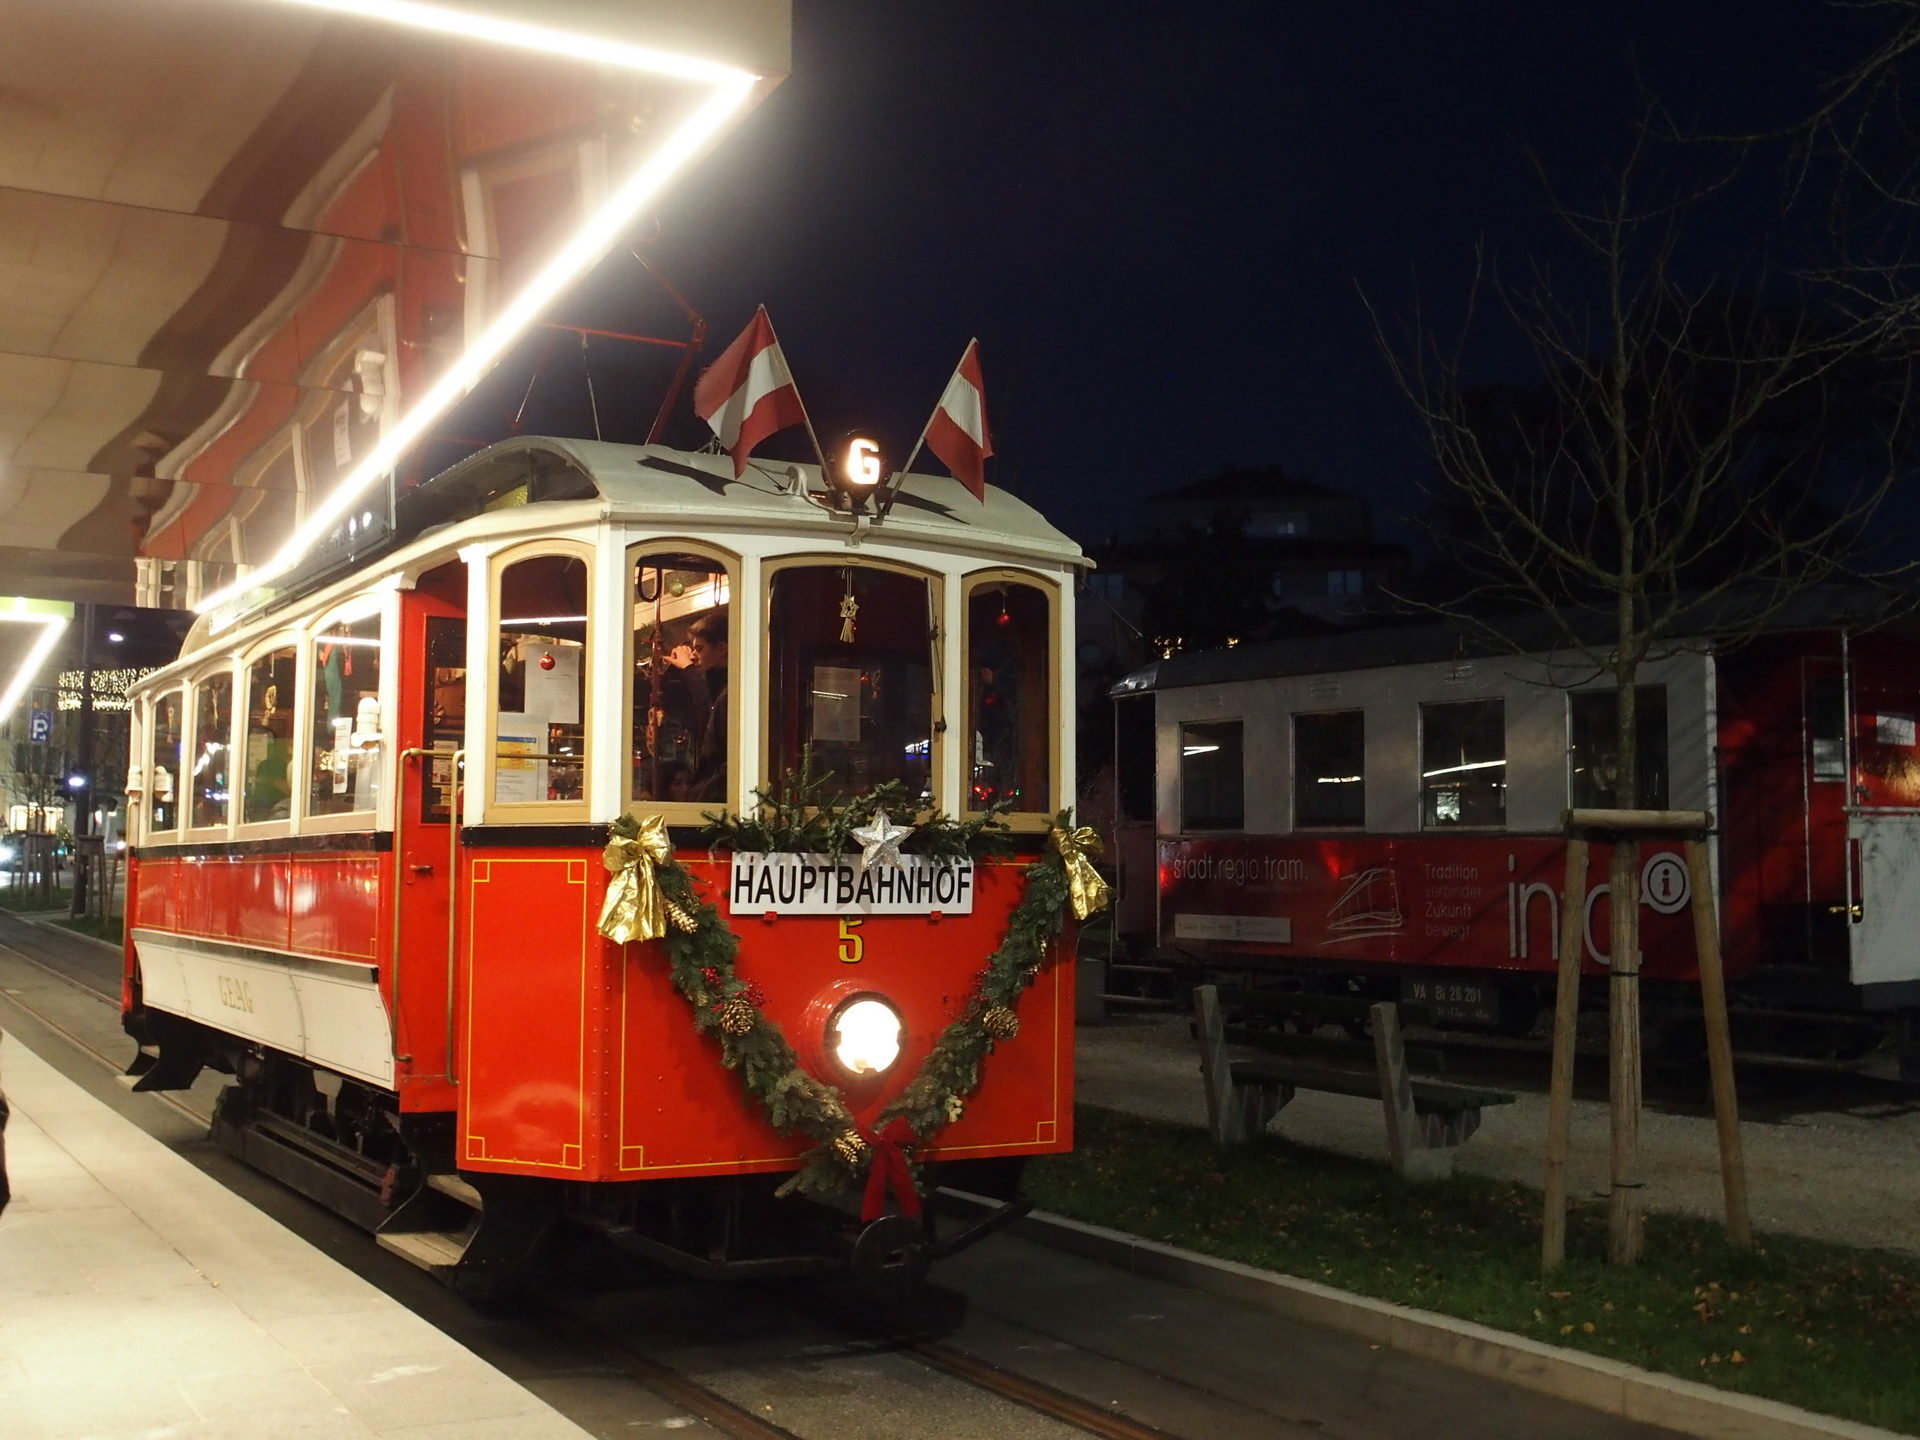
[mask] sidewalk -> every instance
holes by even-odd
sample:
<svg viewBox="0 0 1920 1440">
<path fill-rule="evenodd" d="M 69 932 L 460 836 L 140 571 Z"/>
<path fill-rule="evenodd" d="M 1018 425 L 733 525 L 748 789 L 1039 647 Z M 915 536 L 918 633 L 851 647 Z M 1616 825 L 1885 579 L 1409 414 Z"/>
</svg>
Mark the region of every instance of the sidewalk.
<svg viewBox="0 0 1920 1440">
<path fill-rule="evenodd" d="M 1743 1106 L 1742 1139 L 1755 1228 L 1857 1246 L 1920 1254 L 1920 1228 L 1912 1198 L 1920 1188 L 1920 1103 L 1904 1099 L 1847 1110 L 1787 1110 L 1776 1104 Z M 1206 1125 L 1205 1101 L 1187 1015 L 1121 1016 L 1077 1030 L 1077 1096 L 1083 1103 L 1194 1127 Z M 1649 1208 L 1719 1220 L 1724 1214 L 1715 1124 L 1710 1116 L 1649 1109 L 1642 1116 L 1640 1133 Z M 1545 1094 L 1520 1094 L 1515 1103 L 1487 1110 L 1480 1130 L 1455 1152 L 1457 1171 L 1541 1186 L 1547 1102 Z M 1387 1151 L 1379 1101 L 1303 1091 L 1272 1120 L 1270 1133 L 1355 1157 L 1385 1160 Z M 1609 1113 L 1603 1101 L 1575 1100 L 1570 1138 L 1569 1191 L 1575 1196 L 1607 1193 Z"/>
<path fill-rule="evenodd" d="M 172 1440 L 575 1440 L 586 1433 L 482 1360 L 264 1215 L 91 1097 L 10 1036 L 0 1045 L 0 1075 L 14 1112 L 5 1137 L 15 1199 L 0 1222 L 0 1432 L 9 1440 L 55 1440 L 162 1435 Z"/>
</svg>

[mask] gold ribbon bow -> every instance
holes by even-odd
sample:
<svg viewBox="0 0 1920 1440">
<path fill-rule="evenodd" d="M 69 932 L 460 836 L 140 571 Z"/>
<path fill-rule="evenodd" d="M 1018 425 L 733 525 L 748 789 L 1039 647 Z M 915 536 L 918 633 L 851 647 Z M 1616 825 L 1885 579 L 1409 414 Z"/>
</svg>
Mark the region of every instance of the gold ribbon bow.
<svg viewBox="0 0 1920 1440">
<path fill-rule="evenodd" d="M 667 932 L 666 905 L 656 878 L 656 867 L 671 858 L 672 850 L 664 817 L 656 815 L 638 822 L 638 831 L 633 837 L 615 837 L 604 850 L 603 862 L 611 876 L 598 925 L 599 933 L 617 943 L 663 938 Z"/>
<path fill-rule="evenodd" d="M 1107 907 L 1110 896 L 1109 886 L 1099 875 L 1089 857 L 1101 853 L 1102 843 L 1092 827 L 1055 828 L 1051 831 L 1051 842 L 1062 858 L 1068 881 L 1071 906 L 1076 919 L 1082 921 Z"/>
</svg>

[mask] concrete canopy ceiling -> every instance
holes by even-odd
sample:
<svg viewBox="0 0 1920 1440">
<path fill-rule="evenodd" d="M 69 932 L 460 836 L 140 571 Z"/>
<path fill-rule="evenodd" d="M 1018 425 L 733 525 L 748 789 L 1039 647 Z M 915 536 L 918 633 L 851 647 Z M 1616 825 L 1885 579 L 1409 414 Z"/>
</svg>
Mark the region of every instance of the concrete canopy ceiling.
<svg viewBox="0 0 1920 1440">
<path fill-rule="evenodd" d="M 450 30 L 407 29 L 378 14 L 386 0 L 0 0 L 0 473 L 0 593 L 187 606 L 294 544 L 343 483 L 362 477 L 440 378 L 457 373 L 528 282 L 539 283 L 560 247 L 617 198 L 640 167 L 679 146 L 693 159 L 787 69 L 788 0 L 465 0 L 448 7 Z M 542 54 L 461 32 L 472 19 L 534 21 L 551 34 L 599 37 L 598 59 L 645 45 L 737 74 L 746 100 L 716 121 L 703 71 Z M 412 481 L 404 449 L 387 469 Z"/>
</svg>

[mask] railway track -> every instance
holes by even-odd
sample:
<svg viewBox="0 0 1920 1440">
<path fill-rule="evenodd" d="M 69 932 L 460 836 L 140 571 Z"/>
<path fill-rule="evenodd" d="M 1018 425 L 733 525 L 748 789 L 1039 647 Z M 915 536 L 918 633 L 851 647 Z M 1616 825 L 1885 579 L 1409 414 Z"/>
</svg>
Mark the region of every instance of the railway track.
<svg viewBox="0 0 1920 1440">
<path fill-rule="evenodd" d="M 1106 1440 L 1173 1440 L 1169 1433 L 939 1340 L 877 1328 L 845 1308 L 810 1304 L 802 1307 L 808 1321 L 828 1324 L 843 1335 L 847 1352 L 885 1353 L 908 1360 L 1017 1408 L 1028 1416 Z M 789 1428 L 620 1337 L 613 1328 L 586 1323 L 554 1305 L 535 1301 L 541 1331 L 564 1335 L 603 1372 L 620 1375 L 730 1440 L 826 1440 L 826 1436 Z M 58 937 L 21 934 L 10 926 L 0 944 L 0 956 L 95 1004 L 118 1009 L 118 988 L 50 962 L 46 952 L 58 945 Z M 115 1055 L 50 1009 L 12 987 L 4 992 L 5 1001 L 113 1076 L 125 1072 L 124 1056 Z M 204 1096 L 155 1092 L 149 1097 L 198 1125 L 211 1125 L 212 1105 Z M 15 940 L 43 950 L 37 957 Z"/>
</svg>

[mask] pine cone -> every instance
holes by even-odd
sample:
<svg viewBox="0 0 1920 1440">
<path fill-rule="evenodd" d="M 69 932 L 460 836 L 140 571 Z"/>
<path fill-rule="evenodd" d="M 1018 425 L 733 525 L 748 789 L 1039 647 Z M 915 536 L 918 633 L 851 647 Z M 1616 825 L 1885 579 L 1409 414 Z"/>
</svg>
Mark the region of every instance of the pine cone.
<svg viewBox="0 0 1920 1440">
<path fill-rule="evenodd" d="M 837 1157 L 850 1168 L 856 1166 L 863 1160 L 868 1148 L 867 1142 L 854 1130 L 848 1129 L 839 1133 L 832 1141 L 832 1148 Z"/>
<path fill-rule="evenodd" d="M 744 1036 L 753 1030 L 758 1020 L 758 1014 L 751 1002 L 742 996 L 735 996 L 723 1002 L 719 1009 L 719 1024 L 721 1029 L 729 1035 Z"/>
<path fill-rule="evenodd" d="M 1010 1041 L 1019 1034 L 1020 1023 L 1014 1011 L 1008 1007 L 995 1005 L 989 1008 L 982 1017 L 982 1026 L 988 1036 L 997 1041 Z"/>
<path fill-rule="evenodd" d="M 697 920 L 684 908 L 672 900 L 664 900 L 664 907 L 669 923 L 684 933 L 691 934 L 696 932 L 699 928 Z"/>
</svg>

